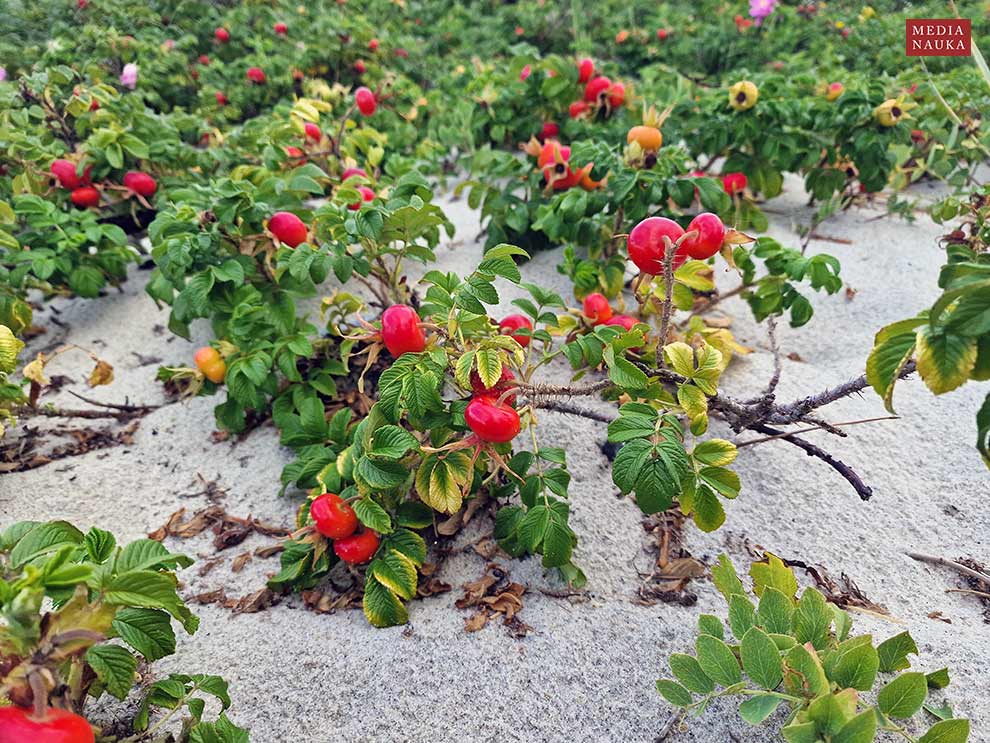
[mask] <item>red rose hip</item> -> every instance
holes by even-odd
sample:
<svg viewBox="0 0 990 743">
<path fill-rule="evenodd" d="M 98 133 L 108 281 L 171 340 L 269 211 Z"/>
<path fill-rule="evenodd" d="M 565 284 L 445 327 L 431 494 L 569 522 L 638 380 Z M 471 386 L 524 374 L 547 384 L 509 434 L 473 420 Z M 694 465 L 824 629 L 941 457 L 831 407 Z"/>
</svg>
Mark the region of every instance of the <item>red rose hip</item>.
<svg viewBox="0 0 990 743">
<path fill-rule="evenodd" d="M 334 541 L 333 546 L 335 554 L 343 561 L 353 565 L 366 563 L 371 560 L 378 549 L 380 542 L 378 534 L 371 530 L 367 530 Z"/>
<path fill-rule="evenodd" d="M 393 305 L 386 309 L 381 318 L 382 328 L 381 334 L 383 343 L 392 356 L 396 358 L 407 352 L 418 353 L 425 349 L 426 341 L 425 334 L 420 325 L 420 319 L 417 313 L 413 308 L 406 305 Z"/>
<path fill-rule="evenodd" d="M 150 197 L 156 192 L 157 188 L 156 180 L 149 174 L 137 171 L 130 171 L 123 177 L 123 185 L 135 193 L 145 197 Z"/>
<path fill-rule="evenodd" d="M 314 499 L 310 505 L 310 516 L 314 521 L 318 532 L 327 538 L 336 540 L 352 535 L 358 527 L 358 520 L 353 508 L 338 495 L 330 493 L 325 493 Z"/>
<path fill-rule="evenodd" d="M 532 330 L 533 326 L 528 318 L 519 314 L 515 314 L 504 317 L 499 323 L 499 329 L 501 334 L 510 336 L 523 347 L 527 347 L 532 339 L 529 335 L 517 334 L 514 332 L 523 329 Z"/>
<path fill-rule="evenodd" d="M 504 443 L 510 441 L 520 432 L 521 424 L 518 413 L 506 401 L 499 405 L 496 398 L 485 396 L 480 396 L 472 399 L 465 410 L 465 421 L 474 434 L 482 441 L 493 443 Z"/>
<path fill-rule="evenodd" d="M 684 234 L 684 230 L 674 221 L 663 217 L 650 217 L 637 224 L 630 233 L 627 242 L 629 257 L 640 270 L 648 274 L 663 275 L 663 259 L 666 252 L 665 235 L 674 243 Z M 686 255 L 681 247 L 675 255 L 672 267 L 676 268 L 686 260 Z"/>
<path fill-rule="evenodd" d="M 706 260 L 719 252 L 725 239 L 725 226 L 717 215 L 706 212 L 696 215 L 687 228 L 687 232 L 697 231 L 697 236 L 686 238 L 682 244 L 681 250 L 693 259 Z"/>
<path fill-rule="evenodd" d="M 269 221 L 268 229 L 279 241 L 293 248 L 306 241 L 308 237 L 308 228 L 299 217 L 292 212 L 275 212 Z"/>
<path fill-rule="evenodd" d="M 593 293 L 586 296 L 583 302 L 583 312 L 585 316 L 593 321 L 595 325 L 601 324 L 606 322 L 612 317 L 613 311 L 607 298 L 602 293 Z"/>
<path fill-rule="evenodd" d="M 355 91 L 355 102 L 358 109 L 364 116 L 370 116 L 375 113 L 377 106 L 377 101 L 375 95 L 369 88 L 362 86 Z"/>
</svg>

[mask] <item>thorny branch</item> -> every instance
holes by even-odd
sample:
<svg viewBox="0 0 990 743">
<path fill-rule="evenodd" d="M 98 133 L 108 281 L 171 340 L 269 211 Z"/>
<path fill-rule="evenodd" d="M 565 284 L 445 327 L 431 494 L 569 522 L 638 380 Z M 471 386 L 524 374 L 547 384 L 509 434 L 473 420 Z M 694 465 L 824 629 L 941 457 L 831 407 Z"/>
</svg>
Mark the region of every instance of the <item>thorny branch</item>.
<svg viewBox="0 0 990 743">
<path fill-rule="evenodd" d="M 869 500 L 873 492 L 852 468 L 823 449 L 791 432 L 783 431 L 772 426 L 805 423 L 840 436 L 846 435 L 838 427 L 812 415 L 814 411 L 831 403 L 862 391 L 869 386 L 865 374 L 822 392 L 783 404 L 775 403 L 774 389 L 779 376 L 777 369 L 779 362 L 775 362 L 775 370 L 764 394 L 752 400 L 741 401 L 727 395 L 717 394 L 707 399 L 709 410 L 726 421 L 735 433 L 750 430 L 762 433 L 771 438 L 779 438 L 803 450 L 809 455 L 822 460 L 848 481 L 862 500 Z M 533 399 L 533 407 L 580 416 L 606 423 L 614 421 L 615 415 L 595 412 L 565 402 L 541 400 L 540 396 L 552 395 L 569 396 L 590 395 L 615 386 L 608 379 L 583 387 L 560 387 L 548 385 L 519 385 L 519 390 Z M 688 379 L 673 371 L 663 368 L 652 368 L 642 362 L 632 362 L 641 370 L 667 384 L 684 384 Z M 900 372 L 901 379 L 915 372 L 915 363 L 911 360 Z M 775 334 L 770 330 L 772 348 L 777 349 Z"/>
</svg>

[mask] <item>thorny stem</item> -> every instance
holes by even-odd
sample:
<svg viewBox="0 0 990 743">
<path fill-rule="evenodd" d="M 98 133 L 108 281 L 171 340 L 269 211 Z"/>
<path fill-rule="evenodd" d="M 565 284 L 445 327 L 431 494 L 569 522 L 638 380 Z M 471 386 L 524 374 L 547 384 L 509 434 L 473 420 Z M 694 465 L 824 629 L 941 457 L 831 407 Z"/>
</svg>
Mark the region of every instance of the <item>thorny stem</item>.
<svg viewBox="0 0 990 743">
<path fill-rule="evenodd" d="M 663 239 L 665 247 L 663 262 L 663 276 L 665 287 L 665 294 L 661 309 L 661 322 L 659 340 L 656 351 L 656 364 L 660 369 L 664 367 L 663 349 L 667 339 L 672 311 L 673 279 L 673 263 L 676 250 L 674 245 L 668 236 L 664 235 Z M 680 246 L 680 239 L 676 244 Z"/>
</svg>

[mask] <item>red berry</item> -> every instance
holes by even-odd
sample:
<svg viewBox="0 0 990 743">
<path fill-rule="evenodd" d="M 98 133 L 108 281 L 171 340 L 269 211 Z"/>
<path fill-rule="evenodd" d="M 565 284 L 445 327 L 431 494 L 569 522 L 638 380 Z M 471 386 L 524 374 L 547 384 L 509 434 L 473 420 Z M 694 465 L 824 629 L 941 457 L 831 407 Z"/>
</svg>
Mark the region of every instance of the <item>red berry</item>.
<svg viewBox="0 0 990 743">
<path fill-rule="evenodd" d="M 719 252 L 725 239 L 725 226 L 717 215 L 705 212 L 697 215 L 691 222 L 686 231 L 698 231 L 698 236 L 685 239 L 682 245 L 682 250 L 690 257 L 701 260 L 706 260 Z"/>
<path fill-rule="evenodd" d="M 352 535 L 358 527 L 358 519 L 352 507 L 336 494 L 328 493 L 319 496 L 310 503 L 310 516 L 314 520 L 317 531 L 327 538 L 336 540 Z"/>
<path fill-rule="evenodd" d="M 409 54 L 406 49 L 400 47 L 394 50 L 394 56 L 401 58 L 408 58 Z"/>
<path fill-rule="evenodd" d="M 198 60 L 201 65 L 206 66 L 210 65 L 210 60 L 208 56 L 204 54 L 199 56 Z"/>
<path fill-rule="evenodd" d="M 531 65 L 527 64 L 521 69 L 519 77 L 520 81 L 525 81 L 531 75 L 532 69 Z"/>
<path fill-rule="evenodd" d="M 612 108 L 617 108 L 623 105 L 625 97 L 625 88 L 624 84 L 617 82 L 610 87 L 608 93 L 609 102 Z"/>
<path fill-rule="evenodd" d="M 368 49 L 373 52 L 378 50 L 380 42 L 377 38 L 372 38 L 368 43 Z"/>
<path fill-rule="evenodd" d="M 613 85 L 609 78 L 602 76 L 591 79 L 587 84 L 584 93 L 584 100 L 589 103 L 594 103 L 598 101 L 600 95 L 606 91 Z"/>
<path fill-rule="evenodd" d="M 41 718 L 34 717 L 29 710 L 12 705 L 0 707 L 0 741 L 12 743 L 93 743 L 95 738 L 92 728 L 84 718 L 69 711 L 56 708 L 48 708 Z"/>
<path fill-rule="evenodd" d="M 92 166 L 87 166 L 81 177 L 77 173 L 77 168 L 76 164 L 70 161 L 62 159 L 58 159 L 53 161 L 50 167 L 50 171 L 56 178 L 62 187 L 68 189 L 75 189 L 79 187 L 90 183 L 90 177 Z"/>
<path fill-rule="evenodd" d="M 589 58 L 584 58 L 579 62 L 578 66 L 579 76 L 578 81 L 581 85 L 587 83 L 593 76 L 595 69 L 593 61 Z"/>
<path fill-rule="evenodd" d="M 541 141 L 557 137 L 560 130 L 558 125 L 554 122 L 545 122 L 542 127 L 540 136 L 539 138 Z"/>
<path fill-rule="evenodd" d="M 585 297 L 583 303 L 583 312 L 585 316 L 593 321 L 595 325 L 601 324 L 606 322 L 613 316 L 613 311 L 607 298 L 602 293 L 592 293 Z"/>
<path fill-rule="evenodd" d="M 615 315 L 606 321 L 603 325 L 614 326 L 621 326 L 627 331 L 631 330 L 637 322 L 636 318 L 626 315 Z"/>
<path fill-rule="evenodd" d="M 304 124 L 304 129 L 306 138 L 319 142 L 322 137 L 322 133 L 319 127 L 314 123 L 308 122 Z"/>
<path fill-rule="evenodd" d="M 366 72 L 366 67 L 365 63 L 361 60 L 357 60 L 354 64 L 354 69 L 358 74 L 362 74 Z"/>
<path fill-rule="evenodd" d="M 343 561 L 353 565 L 366 563 L 371 560 L 378 549 L 380 542 L 378 534 L 371 530 L 367 530 L 336 540 L 333 544 L 335 554 Z"/>
<path fill-rule="evenodd" d="M 306 241 L 308 237 L 308 229 L 304 222 L 293 213 L 281 211 L 274 214 L 269 221 L 268 226 L 269 231 L 281 242 L 293 248 Z"/>
<path fill-rule="evenodd" d="M 499 329 L 501 334 L 510 336 L 523 347 L 527 347 L 532 339 L 529 335 L 517 334 L 514 332 L 524 328 L 532 331 L 533 326 L 528 318 L 520 314 L 515 314 L 504 317 L 499 323 Z"/>
<path fill-rule="evenodd" d="M 658 29 L 656 33 L 658 39 L 662 41 L 668 37 L 668 31 L 665 29 Z"/>
<path fill-rule="evenodd" d="M 370 202 L 375 198 L 375 194 L 373 190 L 366 186 L 359 186 L 357 189 L 361 196 L 362 201 L 356 202 L 348 205 L 348 209 L 355 211 L 360 209 L 362 202 Z"/>
<path fill-rule="evenodd" d="M 365 116 L 370 116 L 375 113 L 377 106 L 377 101 L 375 95 L 369 88 L 361 86 L 355 92 L 355 100 L 358 110 Z"/>
<path fill-rule="evenodd" d="M 128 171 L 123 178 L 123 185 L 132 191 L 144 197 L 150 197 L 156 192 L 157 186 L 156 180 L 149 174 L 137 171 Z"/>
<path fill-rule="evenodd" d="M 292 158 L 302 158 L 305 153 L 300 148 L 293 146 L 288 146 L 283 149 L 287 155 Z"/>
<path fill-rule="evenodd" d="M 367 174 L 364 170 L 360 168 L 352 167 L 344 170 L 341 175 L 341 182 L 345 181 L 352 177 L 358 176 L 362 177 L 367 178 Z"/>
<path fill-rule="evenodd" d="M 420 319 L 417 313 L 413 308 L 406 305 L 393 305 L 386 309 L 381 318 L 382 328 L 381 334 L 383 343 L 392 356 L 396 359 L 406 352 L 419 353 L 425 349 L 426 341 L 425 334 L 420 325 Z"/>
<path fill-rule="evenodd" d="M 273 29 L 276 34 L 281 35 L 286 35 L 288 31 L 288 25 L 283 22 L 279 22 L 274 24 Z"/>
<path fill-rule="evenodd" d="M 483 381 L 477 371 L 473 370 L 470 375 L 470 380 L 472 391 L 475 396 L 485 396 L 490 397 L 496 400 L 508 389 L 515 380 L 515 376 L 511 369 L 507 366 L 503 365 L 500 378 L 491 389 L 485 386 Z M 515 395 L 513 394 L 506 397 L 505 402 L 510 405 L 515 405 Z"/>
<path fill-rule="evenodd" d="M 264 72 L 260 67 L 249 67 L 246 73 L 247 79 L 258 84 L 263 84 L 266 80 L 266 76 Z"/>
<path fill-rule="evenodd" d="M 666 250 L 664 235 L 674 242 L 684 234 L 684 230 L 674 221 L 663 217 L 650 217 L 637 224 L 630 233 L 627 242 L 629 257 L 640 270 L 648 274 L 663 275 L 663 260 Z M 673 267 L 677 269 L 686 259 L 685 251 L 681 247 L 674 256 Z"/>
<path fill-rule="evenodd" d="M 468 426 L 477 437 L 485 442 L 502 443 L 510 441 L 520 432 L 521 426 L 519 416 L 515 409 L 505 402 L 499 405 L 496 398 L 485 396 L 479 396 L 472 399 L 465 410 L 465 420 Z"/>
<path fill-rule="evenodd" d="M 514 30 L 514 32 L 516 36 L 520 36 L 524 35 L 525 31 L 523 27 L 521 26 L 516 26 Z"/>
<path fill-rule="evenodd" d="M 95 188 L 90 186 L 85 186 L 73 190 L 70 196 L 72 203 L 79 208 L 84 208 L 98 206 L 100 199 L 99 191 Z"/>
<path fill-rule="evenodd" d="M 743 192 L 747 186 L 747 178 L 745 174 L 740 172 L 734 172 L 723 175 L 723 187 L 726 193 L 730 195 Z"/>
<path fill-rule="evenodd" d="M 589 107 L 587 102 L 582 100 L 580 101 L 576 101 L 570 104 L 569 109 L 569 116 L 573 119 L 577 118 L 581 115 L 588 111 Z"/>
<path fill-rule="evenodd" d="M 214 32 L 215 39 L 221 43 L 225 43 L 229 41 L 230 35 L 226 28 L 221 27 L 217 27 Z"/>
<path fill-rule="evenodd" d="M 215 97 L 218 105 L 224 106 L 228 104 L 229 100 L 223 92 L 215 92 Z"/>
</svg>

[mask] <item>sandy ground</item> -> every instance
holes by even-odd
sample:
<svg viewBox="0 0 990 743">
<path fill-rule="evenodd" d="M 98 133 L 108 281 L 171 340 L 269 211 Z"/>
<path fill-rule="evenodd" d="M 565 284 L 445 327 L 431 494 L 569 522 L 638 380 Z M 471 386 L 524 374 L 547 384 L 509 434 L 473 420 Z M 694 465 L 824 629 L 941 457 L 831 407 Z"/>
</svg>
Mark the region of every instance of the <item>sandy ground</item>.
<svg viewBox="0 0 990 743">
<path fill-rule="evenodd" d="M 375 631 L 357 610 L 323 616 L 303 609 L 292 599 L 262 613 L 236 615 L 216 606 L 195 607 L 203 622 L 197 635 L 181 639 L 178 654 L 153 666 L 154 675 L 174 671 L 220 673 L 231 682 L 234 721 L 249 727 L 254 741 L 652 741 L 672 711 L 653 688 L 671 652 L 690 652 L 698 614 L 724 614 L 724 605 L 710 581 L 694 581 L 697 605 L 637 605 L 638 570 L 650 569 L 649 540 L 635 504 L 618 498 L 601 446 L 605 426 L 583 419 L 545 412 L 539 428 L 543 443 L 568 447 L 574 524 L 580 540 L 576 558 L 588 576 L 587 597 L 577 600 L 548 596 L 539 589 L 559 588 L 535 560 L 496 559 L 528 589 L 521 617 L 534 631 L 518 640 L 496 621 L 473 635 L 462 631 L 467 612 L 454 608 L 463 584 L 483 575 L 486 560 L 470 551 L 450 558 L 438 577 L 454 586 L 452 592 L 411 604 L 409 626 Z M 686 545 L 695 556 L 709 562 L 724 550 L 745 570 L 747 541 L 783 556 L 823 565 L 834 577 L 846 573 L 870 599 L 890 609 L 890 619 L 855 614 L 857 629 L 882 639 L 909 627 L 922 652 L 915 665 L 927 671 L 949 665 L 954 682 L 945 696 L 959 715 L 973 718 L 973 741 L 990 741 L 990 671 L 987 664 L 990 629 L 975 597 L 946 591 L 960 585 L 956 574 L 910 560 L 906 550 L 990 562 L 990 480 L 974 449 L 974 414 L 987 388 L 974 384 L 934 399 L 917 379 L 902 383 L 895 397 L 902 419 L 856 427 L 844 441 L 821 433 L 809 434 L 855 468 L 876 492 L 865 504 L 834 471 L 782 441 L 745 448 L 736 464 L 744 485 L 721 530 L 708 536 L 689 526 Z M 213 443 L 212 397 L 163 406 L 143 419 L 131 443 L 0 477 L 0 523 L 56 517 L 109 529 L 124 541 L 158 528 L 179 506 L 193 511 L 207 505 L 200 476 L 226 490 L 220 502 L 230 513 L 289 525 L 298 499 L 277 497 L 280 469 L 289 458 L 270 425 L 237 442 Z M 778 397 L 789 400 L 861 374 L 875 331 L 885 323 L 911 315 L 936 297 L 935 275 L 944 255 L 935 244 L 941 229 L 922 216 L 915 224 L 870 219 L 870 210 L 833 217 L 819 232 L 851 243 L 814 241 L 811 247 L 837 255 L 854 296 L 814 296 L 815 318 L 803 329 L 780 328 L 779 340 L 786 355 Z M 116 382 L 90 394 L 104 401 L 158 404 L 166 401 L 153 375 L 159 363 L 188 363 L 194 348 L 209 338 L 201 325 L 192 345 L 165 331 L 166 317 L 142 291 L 149 273 L 135 270 L 124 291 L 96 301 L 57 301 L 60 323 L 31 344 L 34 350 L 65 340 L 93 349 L 116 366 Z M 755 352 L 734 362 L 722 386 L 740 397 L 756 393 L 765 384 L 772 366 L 765 336 L 740 300 L 725 303 L 739 340 Z M 229 568 L 233 556 L 266 542 L 253 536 L 204 577 L 194 567 L 182 573 L 186 596 L 221 587 L 233 598 L 252 592 L 277 568 L 276 560 L 254 560 L 236 575 Z M 771 741 L 775 733 L 746 726 L 729 703 L 714 706 L 669 738 L 676 741 Z M 446 205 L 459 233 L 440 253 L 444 269 L 467 272 L 480 256 L 477 216 L 461 202 Z M 773 236 L 797 246 L 791 220 L 808 218 L 799 182 L 789 182 L 790 191 L 770 204 Z M 567 280 L 555 271 L 559 253 L 547 251 L 522 268 L 525 277 L 569 295 Z M 870 393 L 835 404 L 826 413 L 834 422 L 883 415 L 882 402 Z M 205 560 L 214 557 L 208 534 L 169 546 Z M 57 369 L 81 386 L 88 362 L 67 357 Z M 82 406 L 63 392 L 46 399 L 72 408 Z M 472 525 L 459 541 L 477 539 L 489 525 Z M 127 710 L 110 705 L 102 715 L 124 715 Z M 720 286 L 731 288 L 734 278 L 720 275 Z M 505 285 L 505 308 L 516 293 Z"/>
</svg>

